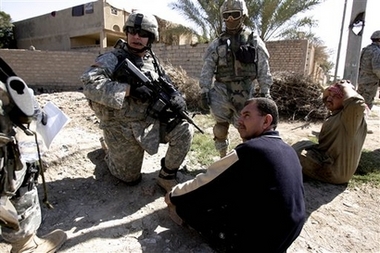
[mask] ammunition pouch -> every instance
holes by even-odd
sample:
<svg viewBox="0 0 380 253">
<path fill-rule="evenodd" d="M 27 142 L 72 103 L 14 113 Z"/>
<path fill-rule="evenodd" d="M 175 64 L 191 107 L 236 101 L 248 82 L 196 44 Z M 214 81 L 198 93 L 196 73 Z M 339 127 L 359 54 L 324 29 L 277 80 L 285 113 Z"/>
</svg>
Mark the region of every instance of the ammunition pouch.
<svg viewBox="0 0 380 253">
<path fill-rule="evenodd" d="M 16 193 L 16 197 L 20 197 L 24 195 L 26 192 L 31 191 L 38 182 L 38 178 L 40 171 L 40 167 L 38 163 L 36 162 L 32 163 L 26 163 L 26 167 L 27 167 L 25 176 L 20 188 L 18 189 Z"/>
<path fill-rule="evenodd" d="M 108 121 L 113 119 L 114 117 L 114 113 L 113 109 L 110 109 L 110 108 L 103 105 L 90 100 L 88 100 L 89 105 L 90 107 L 94 112 L 98 119 L 102 120 L 103 121 Z"/>
</svg>

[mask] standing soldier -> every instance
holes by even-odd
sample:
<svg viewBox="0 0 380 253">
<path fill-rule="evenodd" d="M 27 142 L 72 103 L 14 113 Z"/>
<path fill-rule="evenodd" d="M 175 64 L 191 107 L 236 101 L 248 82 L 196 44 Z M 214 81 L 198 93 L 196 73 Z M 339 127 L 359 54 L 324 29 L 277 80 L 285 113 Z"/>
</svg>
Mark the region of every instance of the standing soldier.
<svg viewBox="0 0 380 253">
<path fill-rule="evenodd" d="M 91 107 L 100 121 L 100 127 L 103 131 L 104 140 L 108 148 L 105 160 L 112 175 L 123 181 L 128 185 L 135 185 L 139 183 L 142 177 L 141 172 L 145 150 L 149 154 L 156 154 L 160 143 L 168 143 L 168 148 L 165 157 L 161 159 L 161 168 L 157 181 L 158 185 L 168 191 L 177 183 L 176 174 L 190 148 L 194 130 L 189 123 L 166 111 L 159 114 L 155 114 L 155 104 L 158 94 L 149 87 L 142 85 L 142 81 L 132 74 L 130 70 L 124 68 L 125 60 L 128 59 L 134 67 L 151 79 L 153 86 L 161 79 L 169 80 L 151 49 L 152 43 L 159 38 L 157 20 L 153 15 L 137 11 L 130 14 L 124 26 L 124 31 L 127 37 L 127 41 L 120 40 L 113 50 L 97 57 L 95 62 L 81 77 L 84 87 L 83 93 L 89 101 Z M 178 91 L 171 87 L 170 106 L 177 111 L 184 111 L 187 103 Z"/>
<path fill-rule="evenodd" d="M 372 43 L 362 49 L 360 61 L 359 73 L 358 80 L 358 93 L 363 96 L 368 107 L 372 110 L 373 102 L 379 87 L 380 75 L 380 30 L 373 32 L 371 37 Z"/>
<path fill-rule="evenodd" d="M 46 125 L 47 121 L 47 117 L 40 108 L 34 97 L 23 80 L 15 75 L 8 65 L 0 58 L 0 165 L 0 220 L 1 234 L 4 240 L 12 245 L 11 253 L 40 252 L 56 252 L 66 240 L 67 236 L 65 232 L 58 229 L 42 237 L 37 237 L 36 233 L 41 223 L 41 209 L 36 185 L 40 167 L 37 162 L 33 162 L 25 159 L 19 151 L 18 142 L 19 133 L 16 130 L 16 126 L 22 127 L 25 124 L 29 124 L 33 119 L 37 120 Z M 30 129 L 24 129 L 25 132 Z"/>
<path fill-rule="evenodd" d="M 264 43 L 259 36 L 243 24 L 244 20 L 248 15 L 246 4 L 243 0 L 226 0 L 222 5 L 220 10 L 225 26 L 225 31 L 217 38 L 213 41 L 207 49 L 204 56 L 204 64 L 201 72 L 199 84 L 201 89 L 201 100 L 200 106 L 207 112 L 210 108 L 216 123 L 213 129 L 215 145 L 221 157 L 225 156 L 229 147 L 228 130 L 231 123 L 237 128 L 237 121 L 240 112 L 246 100 L 252 97 L 255 90 L 255 86 L 254 81 L 257 80 L 260 87 L 260 97 L 270 98 L 270 88 L 273 83 L 269 65 L 269 54 Z"/>
</svg>

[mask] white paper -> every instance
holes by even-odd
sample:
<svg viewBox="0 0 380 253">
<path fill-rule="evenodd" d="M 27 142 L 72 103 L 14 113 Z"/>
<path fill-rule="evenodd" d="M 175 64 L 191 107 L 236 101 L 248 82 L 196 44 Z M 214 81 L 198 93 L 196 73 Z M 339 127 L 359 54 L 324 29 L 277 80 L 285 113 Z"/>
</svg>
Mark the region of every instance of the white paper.
<svg viewBox="0 0 380 253">
<path fill-rule="evenodd" d="M 57 135 L 70 120 L 70 118 L 61 110 L 53 103 L 49 101 L 44 107 L 43 110 L 47 115 L 47 123 L 48 124 L 44 125 L 40 122 L 37 123 L 36 131 L 42 138 L 44 142 L 47 149 L 49 149 L 52 142 Z"/>
</svg>

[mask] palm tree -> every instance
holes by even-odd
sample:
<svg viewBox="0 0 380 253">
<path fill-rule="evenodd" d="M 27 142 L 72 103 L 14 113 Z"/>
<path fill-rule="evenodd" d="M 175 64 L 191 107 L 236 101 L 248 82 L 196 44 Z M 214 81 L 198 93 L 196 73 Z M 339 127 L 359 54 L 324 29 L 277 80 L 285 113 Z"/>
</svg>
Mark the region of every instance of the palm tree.
<svg viewBox="0 0 380 253">
<path fill-rule="evenodd" d="M 207 41 L 217 37 L 221 32 L 222 26 L 222 22 L 219 10 L 224 0 L 195 0 L 177 0 L 177 2 L 173 2 L 169 3 L 169 7 L 177 11 L 187 19 L 191 23 L 193 27 L 199 28 L 199 34 L 203 39 Z"/>
<path fill-rule="evenodd" d="M 314 6 L 326 0 L 246 0 L 249 17 L 250 18 L 245 20 L 246 25 L 257 30 L 264 41 L 279 35 L 287 30 L 290 24 L 290 22 L 297 18 L 297 15 L 310 9 Z M 223 22 L 220 15 L 220 6 L 223 4 L 224 0 L 176 0 L 178 1 L 169 3 L 169 7 L 177 11 L 187 19 L 192 25 L 194 27 L 198 28 L 201 34 L 200 35 L 206 40 L 210 40 L 216 37 L 222 32 Z M 302 22 L 298 22 L 299 26 L 303 24 Z"/>
<path fill-rule="evenodd" d="M 288 29 L 300 29 L 304 27 L 316 22 L 316 21 L 308 17 L 298 18 L 298 15 L 309 10 L 313 7 L 326 0 L 247 0 L 247 6 L 250 16 L 250 22 L 251 22 L 257 25 L 257 29 L 264 41 L 266 41 L 272 38 L 279 37 Z"/>
</svg>

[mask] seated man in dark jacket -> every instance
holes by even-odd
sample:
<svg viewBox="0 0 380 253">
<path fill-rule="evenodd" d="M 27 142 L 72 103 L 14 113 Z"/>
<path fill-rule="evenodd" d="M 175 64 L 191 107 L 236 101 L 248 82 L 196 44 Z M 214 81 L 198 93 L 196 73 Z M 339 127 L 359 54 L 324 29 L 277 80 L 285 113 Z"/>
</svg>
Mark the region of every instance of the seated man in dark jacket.
<svg viewBox="0 0 380 253">
<path fill-rule="evenodd" d="M 223 158 L 210 166 L 205 173 L 199 174 L 193 179 L 176 186 L 166 195 L 165 200 L 169 208 L 169 213 L 173 220 L 180 224 L 186 224 L 196 230 L 207 239 L 211 245 L 222 245 L 227 252 L 285 252 L 292 243 L 299 235 L 305 220 L 305 213 L 304 194 L 301 165 L 294 149 L 284 142 L 276 129 L 278 121 L 278 110 L 274 101 L 267 98 L 253 98 L 248 100 L 241 112 L 238 131 L 244 142 L 240 144 Z"/>
</svg>

